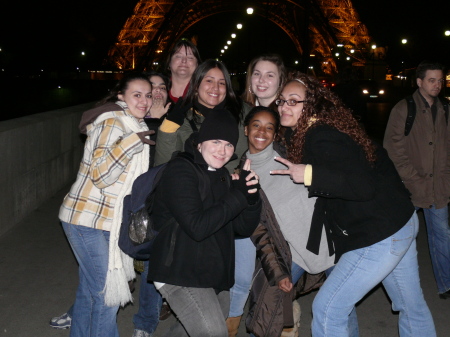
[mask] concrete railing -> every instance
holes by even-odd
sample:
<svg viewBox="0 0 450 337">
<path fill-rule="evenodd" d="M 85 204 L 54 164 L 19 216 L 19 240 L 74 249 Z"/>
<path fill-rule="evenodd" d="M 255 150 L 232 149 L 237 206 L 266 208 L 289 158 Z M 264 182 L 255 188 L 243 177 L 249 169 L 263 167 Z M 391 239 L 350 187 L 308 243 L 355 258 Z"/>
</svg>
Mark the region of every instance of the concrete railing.
<svg viewBox="0 0 450 337">
<path fill-rule="evenodd" d="M 80 105 L 6 121 L 0 122 L 0 236 L 22 220 L 26 216 L 55 194 L 60 189 L 74 181 L 78 170 L 83 150 L 83 141 L 80 135 L 78 128 L 82 113 L 93 106 L 93 102 Z M 59 215 L 55 214 L 55 218 Z"/>
</svg>

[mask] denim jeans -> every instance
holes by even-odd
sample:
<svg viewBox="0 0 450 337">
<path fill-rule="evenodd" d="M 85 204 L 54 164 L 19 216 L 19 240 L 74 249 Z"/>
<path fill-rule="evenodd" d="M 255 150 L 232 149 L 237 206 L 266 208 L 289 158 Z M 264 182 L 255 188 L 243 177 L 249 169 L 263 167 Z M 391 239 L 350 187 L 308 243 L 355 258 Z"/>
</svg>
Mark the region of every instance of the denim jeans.
<svg viewBox="0 0 450 337">
<path fill-rule="evenodd" d="M 79 265 L 79 283 L 73 308 L 72 319 L 70 334 L 71 337 L 119 337 L 116 319 L 119 306 L 109 307 L 104 302 L 103 290 L 105 285 L 109 256 L 109 232 L 83 226 L 79 225 L 74 225 L 62 222 L 62 226 Z"/>
<path fill-rule="evenodd" d="M 359 335 L 359 328 L 356 311 L 356 308 L 353 308 L 353 309 L 349 315 L 348 325 L 349 337 L 358 337 Z M 293 284 L 297 283 L 300 278 L 304 274 L 305 270 L 299 266 L 294 262 L 292 262 L 291 272 L 292 278 L 292 282 Z M 333 266 L 324 271 L 326 275 L 328 278 L 335 266 Z"/>
<path fill-rule="evenodd" d="M 149 267 L 149 261 L 144 261 L 144 270 L 141 274 L 141 278 L 139 298 L 139 308 L 137 313 L 133 317 L 133 321 L 135 329 L 142 330 L 152 335 L 155 331 L 159 322 L 159 317 L 162 304 L 162 296 L 156 289 L 152 282 L 147 282 L 147 278 Z"/>
<path fill-rule="evenodd" d="M 350 312 L 354 309 L 355 304 L 359 301 L 372 289 L 378 284 L 382 282 L 392 302 L 392 310 L 399 311 L 399 332 L 401 337 L 423 337 L 436 336 L 433 320 L 423 296 L 419 278 L 416 245 L 415 239 L 418 231 L 418 219 L 416 212 L 404 227 L 390 237 L 370 246 L 345 253 L 340 259 L 334 269 L 317 294 L 313 304 L 312 337 L 339 337 L 348 336 L 348 321 Z"/>
<path fill-rule="evenodd" d="M 248 298 L 252 282 L 253 273 L 255 269 L 256 249 L 250 238 L 235 239 L 235 283 L 230 290 L 230 306 L 229 317 L 237 317 L 243 314 L 245 305 Z"/>
<path fill-rule="evenodd" d="M 196 288 L 184 287 L 166 284 L 159 289 L 159 290 L 170 306 L 172 310 L 176 315 L 179 321 L 176 322 L 164 336 L 171 337 L 175 336 L 178 337 L 188 336 L 195 337 L 228 337 L 228 331 L 225 321 L 229 311 L 229 306 L 230 296 L 228 291 L 223 291 L 218 294 L 211 288 Z"/>
<path fill-rule="evenodd" d="M 434 205 L 430 208 L 423 208 L 427 231 L 429 248 L 434 274 L 436 280 L 439 293 L 444 293 L 450 290 L 450 232 L 448 207 L 446 206 L 440 209 L 436 209 Z"/>
</svg>

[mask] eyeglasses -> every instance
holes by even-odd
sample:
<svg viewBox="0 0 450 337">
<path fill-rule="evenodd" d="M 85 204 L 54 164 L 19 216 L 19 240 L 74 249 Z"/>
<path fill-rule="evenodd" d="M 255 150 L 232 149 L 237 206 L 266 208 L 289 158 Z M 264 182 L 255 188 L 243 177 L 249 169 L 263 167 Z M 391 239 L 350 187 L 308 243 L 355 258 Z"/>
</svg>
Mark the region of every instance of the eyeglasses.
<svg viewBox="0 0 450 337">
<path fill-rule="evenodd" d="M 302 103 L 306 101 L 303 100 L 299 101 L 292 99 L 286 100 L 280 99 L 275 100 L 275 102 L 276 106 L 283 106 L 285 102 L 289 106 L 294 106 L 298 104 L 298 103 Z"/>
</svg>

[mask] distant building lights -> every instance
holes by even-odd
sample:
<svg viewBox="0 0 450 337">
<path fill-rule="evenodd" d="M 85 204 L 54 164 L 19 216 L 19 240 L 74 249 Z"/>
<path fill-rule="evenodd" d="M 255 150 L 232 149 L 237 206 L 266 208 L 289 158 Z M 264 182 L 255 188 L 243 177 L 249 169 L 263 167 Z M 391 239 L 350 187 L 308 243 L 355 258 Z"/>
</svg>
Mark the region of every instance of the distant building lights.
<svg viewBox="0 0 450 337">
<path fill-rule="evenodd" d="M 225 51 L 223 48 L 221 51 L 222 55 Z"/>
<path fill-rule="evenodd" d="M 339 57 L 340 54 L 339 53 L 335 53 L 335 56 L 338 57 Z"/>
<path fill-rule="evenodd" d="M 298 64 L 299 62 L 297 60 L 293 63 Z"/>
<path fill-rule="evenodd" d="M 346 61 L 347 59 L 349 62 L 350 58 L 351 57 L 346 57 Z"/>
<path fill-rule="evenodd" d="M 85 52 L 83 50 L 81 53 L 82 56 L 85 56 Z"/>
<path fill-rule="evenodd" d="M 450 30 L 446 30 L 444 34 L 446 36 L 450 36 Z"/>
<path fill-rule="evenodd" d="M 224 49 L 228 49 L 228 46 L 224 46 Z"/>
<path fill-rule="evenodd" d="M 355 51 L 354 49 L 351 49 L 350 52 L 351 53 L 353 54 Z"/>
<path fill-rule="evenodd" d="M 155 52 L 159 53 L 162 53 L 162 50 L 158 50 Z"/>
<path fill-rule="evenodd" d="M 236 29 L 242 29 L 243 27 L 243 25 L 239 23 L 239 25 L 238 23 L 236 27 L 238 28 Z"/>
<path fill-rule="evenodd" d="M 310 57 L 315 57 L 317 55 L 313 54 L 310 54 Z"/>
<path fill-rule="evenodd" d="M 377 48 L 375 44 L 374 43 L 371 47 L 373 50 Z"/>
<path fill-rule="evenodd" d="M 402 44 L 406 44 L 407 43 L 407 39 L 402 39 L 401 42 Z"/>
<path fill-rule="evenodd" d="M 234 34 L 231 34 L 231 36 L 233 39 L 236 38 L 236 34 L 232 33 Z"/>
<path fill-rule="evenodd" d="M 231 43 L 230 39 L 229 41 L 228 39 L 227 44 L 230 45 Z"/>
<path fill-rule="evenodd" d="M 246 12 L 248 12 L 246 13 L 250 15 L 253 14 L 253 10 L 254 12 L 253 8 L 249 7 L 250 8 L 247 8 Z"/>
<path fill-rule="evenodd" d="M 345 45 L 341 44 L 337 44 L 337 47 L 343 47 Z"/>
</svg>

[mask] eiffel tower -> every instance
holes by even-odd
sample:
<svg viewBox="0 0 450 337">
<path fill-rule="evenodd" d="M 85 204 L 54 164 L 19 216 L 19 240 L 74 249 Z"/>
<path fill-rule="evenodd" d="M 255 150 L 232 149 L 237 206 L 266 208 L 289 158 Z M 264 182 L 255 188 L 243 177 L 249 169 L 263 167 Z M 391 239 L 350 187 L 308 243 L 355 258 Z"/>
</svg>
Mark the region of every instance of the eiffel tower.
<svg viewBox="0 0 450 337">
<path fill-rule="evenodd" d="M 371 52 L 369 45 L 371 38 L 366 27 L 360 20 L 350 0 L 247 1 L 243 0 L 230 0 L 226 1 L 214 0 L 139 0 L 135 6 L 133 15 L 129 17 L 119 34 L 116 43 L 108 52 L 108 61 L 119 69 L 151 69 L 153 64 L 148 64 L 148 60 L 157 63 L 165 58 L 165 52 L 194 25 L 203 19 L 216 14 L 227 12 L 245 11 L 250 6 L 254 9 L 256 14 L 262 16 L 271 21 L 279 27 L 289 36 L 298 52 L 302 57 L 302 63 L 307 64 L 311 54 L 319 60 L 324 74 L 332 74 L 337 72 L 337 65 L 334 53 L 337 48 L 352 57 L 355 65 L 365 65 Z"/>
</svg>

